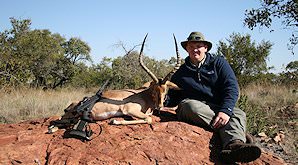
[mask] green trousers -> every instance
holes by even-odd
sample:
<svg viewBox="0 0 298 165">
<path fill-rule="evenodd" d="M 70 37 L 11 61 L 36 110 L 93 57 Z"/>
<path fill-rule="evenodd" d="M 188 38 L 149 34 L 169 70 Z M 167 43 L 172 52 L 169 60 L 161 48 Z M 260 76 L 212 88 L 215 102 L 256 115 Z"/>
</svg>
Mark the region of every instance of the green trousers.
<svg viewBox="0 0 298 165">
<path fill-rule="evenodd" d="M 205 103 L 197 100 L 189 99 L 184 99 L 178 106 L 176 112 L 178 119 L 179 120 L 183 121 L 200 126 L 212 128 L 211 126 L 216 114 L 216 110 L 217 106 Z M 238 108 L 234 108 L 233 113 L 227 125 L 218 129 L 213 130 L 217 131 L 222 142 L 223 147 L 224 147 L 230 142 L 237 139 L 241 140 L 246 143 L 245 131 L 246 133 L 246 114 L 242 110 Z"/>
</svg>

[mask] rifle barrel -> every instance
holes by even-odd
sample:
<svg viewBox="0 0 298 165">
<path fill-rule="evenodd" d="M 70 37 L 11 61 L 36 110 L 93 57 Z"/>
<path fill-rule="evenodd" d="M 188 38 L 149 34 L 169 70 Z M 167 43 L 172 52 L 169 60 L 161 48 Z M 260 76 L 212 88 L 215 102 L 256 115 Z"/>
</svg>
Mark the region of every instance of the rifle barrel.
<svg viewBox="0 0 298 165">
<path fill-rule="evenodd" d="M 108 84 L 110 79 L 107 79 L 104 84 L 103 84 L 99 90 L 96 94 L 97 95 L 101 95 L 104 89 L 107 85 Z"/>
</svg>

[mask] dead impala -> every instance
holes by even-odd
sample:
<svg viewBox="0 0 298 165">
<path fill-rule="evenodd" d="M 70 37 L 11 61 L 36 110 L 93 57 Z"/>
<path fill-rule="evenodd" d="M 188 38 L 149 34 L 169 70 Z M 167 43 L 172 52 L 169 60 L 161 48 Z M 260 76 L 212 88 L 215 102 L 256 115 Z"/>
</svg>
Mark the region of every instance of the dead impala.
<svg viewBox="0 0 298 165">
<path fill-rule="evenodd" d="M 159 79 L 144 65 L 143 60 L 143 50 L 146 39 L 148 34 L 144 38 L 139 56 L 139 62 L 141 66 L 152 79 L 151 83 L 146 83 L 143 88 L 137 89 L 110 90 L 103 92 L 99 101 L 95 103 L 90 112 L 90 117 L 95 121 L 105 120 L 105 119 L 127 115 L 137 118 L 137 120 L 112 120 L 111 124 L 119 125 L 148 123 L 148 124 L 152 123 L 152 119 L 150 116 L 153 112 L 153 110 L 159 110 L 163 107 L 163 103 L 168 90 L 169 89 L 175 89 L 179 90 L 179 87 L 172 82 L 168 81 L 173 73 L 180 67 L 181 63 L 181 58 L 179 54 L 176 39 L 174 35 L 174 38 L 176 51 L 177 61 L 174 69 L 169 73 L 163 79 Z M 75 102 L 65 109 L 65 114 L 62 116 L 61 121 L 66 120 L 77 120 L 74 118 L 78 118 L 78 115 L 75 109 L 76 105 L 80 102 Z M 56 128 L 52 128 L 52 132 L 56 131 Z"/>
</svg>

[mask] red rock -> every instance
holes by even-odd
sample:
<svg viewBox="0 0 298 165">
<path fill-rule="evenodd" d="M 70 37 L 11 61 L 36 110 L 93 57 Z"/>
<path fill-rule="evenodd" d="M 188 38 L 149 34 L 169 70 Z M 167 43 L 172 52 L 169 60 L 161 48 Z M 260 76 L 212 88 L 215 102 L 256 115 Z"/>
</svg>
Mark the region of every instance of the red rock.
<svg viewBox="0 0 298 165">
<path fill-rule="evenodd" d="M 82 142 L 81 140 L 73 138 L 64 138 L 65 129 L 63 129 L 51 134 L 47 134 L 47 128 L 51 120 L 56 120 L 56 117 L 29 121 L 17 124 L 0 124 L 0 164 L 43 164 L 54 165 L 65 164 L 69 165 L 82 164 L 139 164 L 143 165 L 152 164 L 166 165 L 171 164 L 220 164 L 218 152 L 220 146 L 213 133 L 189 124 L 177 121 L 171 114 L 167 115 L 163 113 L 160 117 L 153 116 L 154 122 L 152 125 L 135 125 L 121 126 L 109 125 L 107 121 L 101 121 L 90 124 L 94 134 L 91 141 Z M 285 164 L 284 160 L 276 156 L 272 153 L 262 152 L 261 157 L 255 161 L 246 164 L 255 165 L 268 164 L 272 165 L 277 164 Z M 100 134 L 100 127 L 102 128 L 102 133 Z"/>
</svg>

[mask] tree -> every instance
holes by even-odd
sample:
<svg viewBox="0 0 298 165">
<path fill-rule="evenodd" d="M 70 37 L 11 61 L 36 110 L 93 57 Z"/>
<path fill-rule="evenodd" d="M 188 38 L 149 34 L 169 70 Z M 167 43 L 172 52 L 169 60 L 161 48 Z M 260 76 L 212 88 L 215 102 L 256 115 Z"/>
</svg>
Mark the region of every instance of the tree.
<svg viewBox="0 0 298 165">
<path fill-rule="evenodd" d="M 71 81 L 70 85 L 74 87 L 83 87 L 88 88 L 93 87 L 97 87 L 101 84 L 103 84 L 106 80 L 110 79 L 112 84 L 109 84 L 108 88 L 113 88 L 113 83 L 117 83 L 119 82 L 114 82 L 113 78 L 114 76 L 114 72 L 112 69 L 113 58 L 104 57 L 98 64 L 93 64 L 90 66 L 85 65 L 84 63 L 80 63 L 79 69 L 71 80 Z"/>
<path fill-rule="evenodd" d="M 126 48 L 126 45 L 122 42 L 121 41 L 116 44 L 113 46 L 122 48 L 124 51 L 125 55 L 121 57 L 118 57 L 112 61 L 112 70 L 113 74 L 112 83 L 113 88 L 118 88 L 116 89 L 125 88 L 137 88 L 142 87 L 143 83 L 153 80 L 148 75 L 141 67 L 139 63 L 139 52 L 134 50 L 138 47 L 142 45 L 141 44 L 135 45 L 131 48 Z M 154 59 L 149 58 L 149 57 L 144 55 L 143 59 L 144 63 L 158 78 L 162 78 L 163 77 L 171 71 L 176 63 L 176 59 L 173 57 L 169 60 L 163 60 L 159 61 Z"/>
<path fill-rule="evenodd" d="M 295 86 L 297 87 L 298 83 L 298 61 L 293 61 L 288 64 L 287 63 L 286 70 L 287 71 L 285 71 L 281 73 L 280 72 L 279 79 L 279 83 L 286 85 L 290 85 Z"/>
<path fill-rule="evenodd" d="M 287 71 L 294 72 L 298 73 L 298 61 L 294 61 L 290 62 L 288 65 L 287 63 L 286 69 Z"/>
<path fill-rule="evenodd" d="M 52 72 L 54 73 L 56 77 L 59 77 L 59 80 L 55 82 L 54 86 L 52 86 L 52 88 L 56 88 L 57 86 L 61 86 L 65 84 L 67 82 L 74 82 L 75 75 L 77 78 L 81 76 L 85 77 L 89 74 L 89 70 L 87 66 L 86 66 L 84 62 L 88 62 L 86 61 L 92 62 L 92 60 L 90 54 L 91 49 L 86 42 L 85 42 L 78 38 L 74 37 L 73 37 L 68 40 L 68 41 L 61 43 L 62 48 L 63 46 L 64 52 L 64 58 L 59 61 L 56 72 Z M 77 86 L 80 83 L 76 83 Z M 81 82 L 81 81 L 77 79 L 77 80 Z M 91 68 L 90 73 L 92 70 Z"/>
<path fill-rule="evenodd" d="M 28 85 L 38 87 L 55 88 L 64 84 L 72 78 L 79 68 L 79 63 L 84 60 L 92 61 L 89 54 L 90 50 L 89 46 L 84 42 L 77 38 L 72 38 L 68 41 L 59 34 L 53 34 L 48 30 L 30 30 L 31 20 L 18 20 L 11 18 L 12 29 L 0 33 L 0 85 L 8 84 L 13 85 Z"/>
<path fill-rule="evenodd" d="M 153 80 L 148 75 L 141 67 L 139 63 L 139 52 L 135 51 L 130 52 L 132 53 L 126 55 L 122 57 L 117 57 L 117 58 L 113 60 L 112 66 L 113 74 L 113 82 L 117 82 L 117 84 L 114 84 L 115 88 L 136 88 L 141 87 L 143 83 Z M 161 78 L 161 77 L 165 76 L 169 71 L 170 73 L 170 69 L 173 69 L 173 65 L 170 64 L 169 61 L 165 60 L 158 61 L 150 58 L 144 55 L 143 59 L 144 63 L 156 76 Z"/>
<path fill-rule="evenodd" d="M 64 59 L 64 55 L 63 50 L 60 44 L 64 42 L 64 38 L 57 34 L 53 34 L 48 30 L 34 30 L 29 32 L 17 41 L 19 47 L 16 53 L 19 53 L 22 58 L 23 63 L 29 67 L 25 69 L 30 71 L 31 75 L 30 79 L 33 81 L 29 84 L 38 87 L 38 86 L 47 87 L 53 87 L 55 82 L 61 78 L 54 75 L 55 72 L 59 72 L 57 65 Z"/>
<path fill-rule="evenodd" d="M 10 18 L 11 23 L 13 28 L 10 30 L 6 30 L 0 33 L 0 85 L 13 85 L 20 84 L 24 83 L 24 80 L 28 79 L 30 76 L 30 72 L 28 72 L 25 68 L 29 67 L 24 63 L 22 61 L 23 58 L 21 57 L 20 52 L 16 53 L 18 49 L 21 46 L 18 46 L 18 40 L 28 33 L 29 31 L 29 26 L 31 25 L 31 21 L 29 20 L 17 20 L 13 18 Z"/>
<path fill-rule="evenodd" d="M 266 60 L 270 52 L 272 45 L 269 41 L 263 41 L 258 45 L 253 41 L 251 40 L 251 36 L 248 34 L 242 36 L 242 35 L 238 33 L 234 33 L 227 39 L 227 43 L 223 41 L 219 41 L 219 45 L 217 50 L 217 54 L 225 56 L 230 64 L 239 80 L 239 84 L 245 84 L 253 80 L 251 79 L 265 73 L 270 69 L 267 65 Z"/>
<path fill-rule="evenodd" d="M 90 54 L 91 49 L 88 45 L 88 44 L 78 38 L 72 37 L 74 38 L 70 38 L 70 40 L 62 44 L 62 46 L 65 50 L 65 57 L 69 59 L 72 63 L 73 64 L 78 63 L 76 62 L 84 60 L 87 61 L 92 61 Z"/>
<path fill-rule="evenodd" d="M 245 26 L 246 26 L 252 30 L 253 29 L 258 26 L 261 27 L 265 26 L 266 28 L 270 28 L 274 19 L 278 19 L 281 20 L 282 26 L 283 24 L 284 29 L 290 29 L 291 33 L 292 33 L 290 38 L 289 40 L 288 49 L 292 51 L 293 55 L 294 53 L 294 48 L 298 43 L 298 33 L 297 29 L 298 25 L 298 1 L 296 0 L 261 0 L 261 7 L 257 9 L 246 10 L 245 13 L 245 17 L 246 15 L 244 22 Z M 273 29 L 270 31 L 274 31 Z"/>
<path fill-rule="evenodd" d="M 292 84 L 296 84 L 297 86 L 298 82 L 298 61 L 293 61 L 291 62 L 286 66 L 288 81 L 291 81 Z"/>
</svg>

